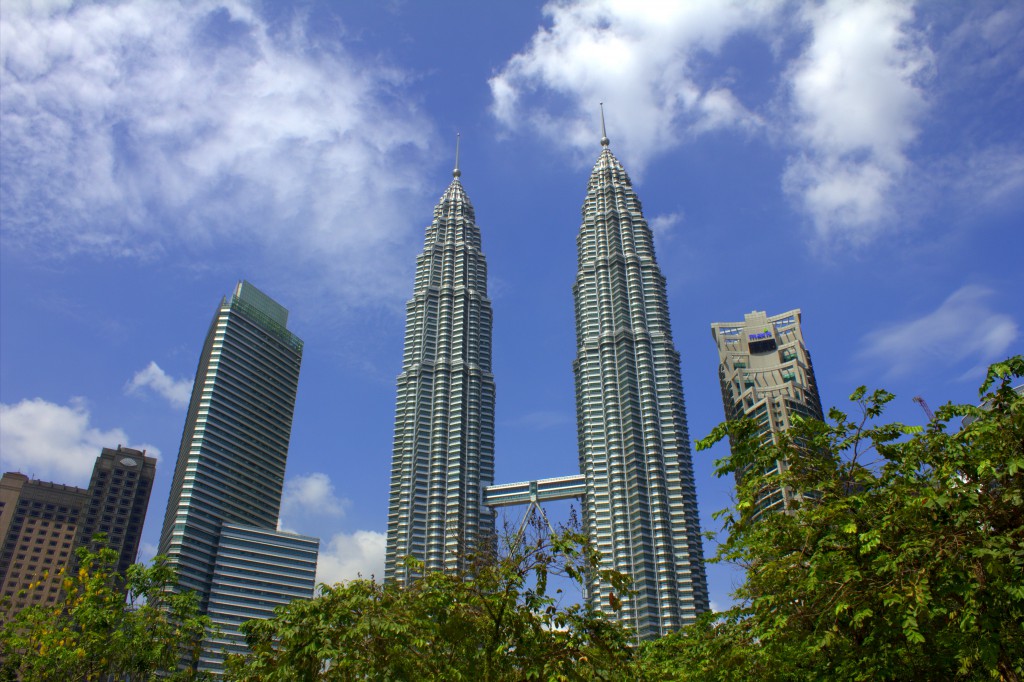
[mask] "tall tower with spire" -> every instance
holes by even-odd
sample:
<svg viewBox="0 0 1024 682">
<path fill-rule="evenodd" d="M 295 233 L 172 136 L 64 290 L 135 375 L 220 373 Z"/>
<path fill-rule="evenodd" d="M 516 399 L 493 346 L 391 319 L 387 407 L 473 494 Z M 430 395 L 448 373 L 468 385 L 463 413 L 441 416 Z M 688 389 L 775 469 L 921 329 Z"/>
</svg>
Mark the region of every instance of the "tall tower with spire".
<svg viewBox="0 0 1024 682">
<path fill-rule="evenodd" d="M 473 208 L 461 184 L 457 144 L 453 180 L 442 195 L 426 233 L 423 252 L 418 256 L 413 295 L 407 306 L 403 367 L 398 379 L 394 443 L 389 504 L 385 578 L 403 583 L 418 574 L 406 567 L 406 556 L 421 561 L 425 571 L 443 570 L 454 571 L 464 569 L 467 558 L 493 536 L 495 518 L 493 510 L 483 504 L 483 489 L 494 482 L 494 417 L 495 389 L 491 366 L 492 310 L 487 294 L 487 270 Z"/>
<path fill-rule="evenodd" d="M 654 240 L 627 172 L 609 149 L 602 108 L 602 151 L 590 175 L 578 239 L 578 271 L 574 288 L 578 351 L 574 362 L 580 465 L 586 484 L 583 513 L 585 527 L 601 557 L 601 569 L 614 569 L 632 576 L 633 595 L 623 599 L 620 616 L 642 640 L 658 637 L 693 621 L 709 605 L 678 351 L 672 340 L 665 280 L 655 259 Z M 596 573 L 586 587 L 592 604 L 614 617 L 608 595 L 613 589 Z"/>
</svg>

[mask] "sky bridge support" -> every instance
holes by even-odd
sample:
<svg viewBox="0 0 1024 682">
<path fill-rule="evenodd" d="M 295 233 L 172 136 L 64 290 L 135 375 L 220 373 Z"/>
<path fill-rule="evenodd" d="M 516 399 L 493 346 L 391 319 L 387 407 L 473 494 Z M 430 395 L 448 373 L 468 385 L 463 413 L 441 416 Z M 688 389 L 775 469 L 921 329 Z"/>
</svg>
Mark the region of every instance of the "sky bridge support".
<svg viewBox="0 0 1024 682">
<path fill-rule="evenodd" d="M 527 505 L 527 509 L 523 517 L 515 537 L 520 537 L 533 514 L 538 513 L 543 519 L 551 532 L 555 532 L 541 506 L 542 502 L 580 498 L 584 497 L 586 491 L 585 476 L 581 474 L 489 486 L 484 489 L 484 505 L 494 508 Z"/>
</svg>

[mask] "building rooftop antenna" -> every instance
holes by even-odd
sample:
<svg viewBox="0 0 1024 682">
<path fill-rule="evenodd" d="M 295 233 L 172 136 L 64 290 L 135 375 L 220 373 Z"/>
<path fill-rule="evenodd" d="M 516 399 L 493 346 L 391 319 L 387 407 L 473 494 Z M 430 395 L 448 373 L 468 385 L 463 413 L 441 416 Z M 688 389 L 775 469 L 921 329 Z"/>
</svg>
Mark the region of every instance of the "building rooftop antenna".
<svg viewBox="0 0 1024 682">
<path fill-rule="evenodd" d="M 603 102 L 599 103 L 601 115 L 602 138 L 600 142 L 603 147 L 607 147 L 610 141 L 607 136 L 606 131 L 605 120 L 603 106 Z"/>
<path fill-rule="evenodd" d="M 460 139 L 460 133 L 457 133 L 456 149 L 455 158 L 455 166 L 453 172 L 453 177 L 457 178 L 461 176 L 461 172 L 459 166 Z"/>
</svg>

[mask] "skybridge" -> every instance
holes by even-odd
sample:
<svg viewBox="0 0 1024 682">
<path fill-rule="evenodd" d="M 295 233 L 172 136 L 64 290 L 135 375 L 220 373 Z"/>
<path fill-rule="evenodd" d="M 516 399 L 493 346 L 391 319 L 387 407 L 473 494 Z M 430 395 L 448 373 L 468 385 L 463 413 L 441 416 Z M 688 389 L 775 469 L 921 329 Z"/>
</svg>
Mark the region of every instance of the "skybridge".
<svg viewBox="0 0 1024 682">
<path fill-rule="evenodd" d="M 488 486 L 484 490 L 484 504 L 491 507 L 505 507 L 584 497 L 586 491 L 585 476 L 581 474 L 575 475 Z"/>
</svg>

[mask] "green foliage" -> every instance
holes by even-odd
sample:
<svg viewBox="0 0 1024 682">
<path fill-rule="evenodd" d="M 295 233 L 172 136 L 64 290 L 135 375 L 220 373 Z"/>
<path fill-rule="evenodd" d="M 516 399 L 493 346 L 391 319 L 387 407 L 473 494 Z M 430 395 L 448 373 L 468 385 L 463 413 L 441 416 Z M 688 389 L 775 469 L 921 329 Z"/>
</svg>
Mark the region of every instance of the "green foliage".
<svg viewBox="0 0 1024 682">
<path fill-rule="evenodd" d="M 83 547 L 76 551 L 77 561 L 73 568 L 62 570 L 63 597 L 53 605 L 32 605 L 17 611 L 9 598 L 0 603 L 5 618 L 0 633 L 0 679 L 47 682 L 55 680 L 106 680 L 110 676 L 119 680 L 155 680 L 157 673 L 170 673 L 160 679 L 195 679 L 191 672 L 173 673 L 187 643 L 198 644 L 210 623 L 208 618 L 199 615 L 196 596 L 193 592 L 170 592 L 176 581 L 173 572 L 158 558 L 151 567 L 135 563 L 123 577 L 116 572 L 118 553 L 108 548 L 92 552 Z M 106 538 L 98 535 L 95 541 L 102 544 Z"/>
<path fill-rule="evenodd" d="M 945 405 L 926 429 L 898 424 L 876 424 L 892 394 L 860 388 L 851 397 L 861 412 L 856 422 L 833 408 L 826 423 L 804 419 L 775 444 L 761 445 L 750 423 L 723 423 L 697 446 L 702 450 L 729 435 L 733 454 L 716 463 L 719 476 L 744 471 L 735 507 L 719 513 L 729 537 L 719 548 L 717 561 L 736 562 L 746 568 L 746 582 L 735 592 L 740 605 L 722 614 L 705 616 L 694 626 L 643 647 L 639 658 L 650 679 L 869 680 L 920 679 L 945 680 L 1022 680 L 1024 670 L 1024 398 L 1010 388 L 1011 381 L 1024 375 L 1024 358 L 1018 356 L 992 366 L 980 393 L 986 407 Z M 764 485 L 784 485 L 798 491 L 813 491 L 797 509 L 753 519 L 754 502 Z M 782 458 L 791 466 L 780 474 L 758 475 Z M 964 416 L 976 419 L 960 429 Z"/>
<path fill-rule="evenodd" d="M 585 546 L 585 536 L 571 529 L 551 536 L 538 524 L 529 539 L 516 538 L 504 558 L 482 557 L 465 575 L 431 572 L 404 588 L 361 579 L 331 586 L 322 585 L 319 597 L 278 608 L 274 619 L 244 624 L 252 655 L 229 661 L 229 679 L 242 681 L 383 680 L 624 680 L 631 654 L 628 631 L 589 608 L 578 604 L 560 606 L 560 590 L 548 590 L 549 577 L 560 576 L 580 580 L 596 568 L 596 555 Z M 620 592 L 627 590 L 628 580 L 619 574 L 611 576 Z"/>
</svg>

